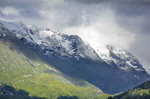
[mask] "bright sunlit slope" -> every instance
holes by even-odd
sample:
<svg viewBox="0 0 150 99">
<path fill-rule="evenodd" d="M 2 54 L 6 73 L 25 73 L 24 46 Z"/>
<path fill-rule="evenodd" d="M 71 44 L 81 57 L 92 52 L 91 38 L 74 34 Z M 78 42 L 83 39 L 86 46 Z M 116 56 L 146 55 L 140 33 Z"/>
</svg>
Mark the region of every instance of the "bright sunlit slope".
<svg viewBox="0 0 150 99">
<path fill-rule="evenodd" d="M 109 96 L 108 95 L 103 93 L 103 92 L 94 86 L 89 83 L 85 81 L 69 77 L 64 75 L 60 72 L 55 69 L 51 66 L 47 65 L 42 59 L 31 50 L 25 46 L 21 43 L 20 43 L 16 40 L 11 40 L 0 38 L 0 99 L 105 99 Z"/>
</svg>

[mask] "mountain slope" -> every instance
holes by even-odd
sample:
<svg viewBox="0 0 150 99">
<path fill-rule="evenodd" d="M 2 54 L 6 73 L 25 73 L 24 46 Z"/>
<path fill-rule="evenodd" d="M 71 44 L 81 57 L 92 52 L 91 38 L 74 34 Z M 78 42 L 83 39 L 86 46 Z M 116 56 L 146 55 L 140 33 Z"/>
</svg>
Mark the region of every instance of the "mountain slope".
<svg viewBox="0 0 150 99">
<path fill-rule="evenodd" d="M 3 99 L 14 99 L 64 99 L 65 97 L 71 99 L 96 99 L 103 98 L 107 97 L 107 94 L 102 93 L 100 90 L 89 83 L 85 81 L 78 79 L 73 78 L 66 76 L 51 66 L 45 63 L 38 55 L 18 41 L 19 40 L 4 37 L 0 39 L 0 91 L 0 98 Z"/>
<path fill-rule="evenodd" d="M 144 83 L 140 85 L 139 85 L 133 89 L 127 91 L 121 94 L 117 95 L 113 97 L 109 97 L 108 99 L 150 99 L 150 81 L 148 81 Z"/>
<path fill-rule="evenodd" d="M 58 70 L 64 74 L 73 77 L 85 80 L 96 86 L 106 93 L 108 93 L 112 94 L 124 91 L 134 87 L 135 86 L 149 79 L 150 77 L 142 67 L 142 66 L 135 57 L 123 58 L 125 54 L 119 54 L 119 52 L 115 53 L 114 49 L 109 48 L 110 52 L 112 53 L 110 57 L 114 60 L 111 62 L 107 62 L 103 57 L 99 57 L 99 56 L 94 49 L 90 47 L 90 45 L 84 43 L 80 37 L 76 35 L 68 35 L 61 33 L 52 31 L 51 29 L 47 28 L 38 28 L 34 26 L 30 27 L 31 28 L 26 27 L 23 23 L 19 22 L 8 22 L 0 21 L 1 25 L 0 32 L 2 32 L 2 36 L 4 36 L 17 39 L 18 41 L 22 43 L 36 53 L 41 57 L 49 64 L 53 66 Z M 125 67 L 129 67 L 129 69 L 127 70 L 123 68 Z M 125 62 L 131 63 L 134 65 L 130 65 Z M 131 61 L 129 62 L 128 61 L 129 59 Z M 114 61 L 116 60 L 117 62 Z"/>
</svg>

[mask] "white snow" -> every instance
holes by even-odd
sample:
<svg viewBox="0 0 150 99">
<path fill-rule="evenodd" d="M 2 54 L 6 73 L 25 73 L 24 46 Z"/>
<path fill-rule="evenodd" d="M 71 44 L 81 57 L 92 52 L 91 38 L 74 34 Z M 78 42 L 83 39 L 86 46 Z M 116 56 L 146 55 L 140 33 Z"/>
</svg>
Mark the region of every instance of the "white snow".
<svg viewBox="0 0 150 99">
<path fill-rule="evenodd" d="M 98 50 L 97 49 L 98 54 L 106 63 L 111 64 L 109 63 L 114 62 L 118 67 L 119 68 L 126 71 L 130 71 L 131 69 L 135 69 L 137 71 L 144 71 L 144 70 L 140 65 L 142 64 L 138 63 L 135 63 L 139 61 L 135 58 L 135 57 L 125 50 L 116 48 L 112 47 L 114 46 L 108 45 L 106 46 L 108 47 Z M 110 51 L 116 56 L 120 58 L 120 59 L 115 58 L 110 55 Z M 132 63 L 137 64 L 140 66 L 132 65 L 131 62 L 132 60 Z M 133 61 L 136 60 L 138 61 Z"/>
<path fill-rule="evenodd" d="M 23 33 L 27 32 L 25 30 L 25 25 L 21 22 L 18 21 L 14 22 L 5 22 L 0 20 L 0 23 L 4 24 L 10 31 L 14 31 L 12 30 L 19 31 L 20 33 L 24 32 Z"/>
<path fill-rule="evenodd" d="M 40 36 L 45 38 L 45 37 L 54 35 L 55 34 L 51 31 L 50 31 L 42 30 L 44 31 L 40 31 L 39 34 Z"/>
</svg>

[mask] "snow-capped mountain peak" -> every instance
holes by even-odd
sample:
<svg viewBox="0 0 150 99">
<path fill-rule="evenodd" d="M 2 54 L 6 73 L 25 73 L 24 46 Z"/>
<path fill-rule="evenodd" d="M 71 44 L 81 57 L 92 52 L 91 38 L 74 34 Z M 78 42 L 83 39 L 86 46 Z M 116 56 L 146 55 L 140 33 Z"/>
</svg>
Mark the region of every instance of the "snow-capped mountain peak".
<svg viewBox="0 0 150 99">
<path fill-rule="evenodd" d="M 127 71 L 133 70 L 133 69 L 137 71 L 145 71 L 144 69 L 137 58 L 127 51 L 123 49 L 119 49 L 114 47 L 110 45 L 107 45 L 105 51 L 99 52 L 100 57 L 107 63 L 109 64 L 114 63 L 119 67 L 117 68 Z"/>
<path fill-rule="evenodd" d="M 6 26 L 9 31 L 13 32 L 17 32 L 18 37 L 20 35 L 18 34 L 25 35 L 26 35 L 29 30 L 28 29 L 23 23 L 19 21 L 11 22 L 0 21 L 0 23 L 1 23 Z"/>
<path fill-rule="evenodd" d="M 31 43 L 37 46 L 40 46 L 45 53 L 45 54 L 50 55 L 59 55 L 63 57 L 66 57 L 79 59 L 79 57 L 86 58 L 84 57 L 95 60 L 99 60 L 100 59 L 98 55 L 95 52 L 89 45 L 85 44 L 79 36 L 75 35 L 69 35 L 54 31 L 49 28 L 41 27 L 39 28 L 35 26 L 26 26 L 21 22 L 8 22 L 0 21 L 0 23 L 4 24 L 8 30 L 14 34 L 14 35 L 20 39 L 25 39 L 26 43 Z"/>
</svg>

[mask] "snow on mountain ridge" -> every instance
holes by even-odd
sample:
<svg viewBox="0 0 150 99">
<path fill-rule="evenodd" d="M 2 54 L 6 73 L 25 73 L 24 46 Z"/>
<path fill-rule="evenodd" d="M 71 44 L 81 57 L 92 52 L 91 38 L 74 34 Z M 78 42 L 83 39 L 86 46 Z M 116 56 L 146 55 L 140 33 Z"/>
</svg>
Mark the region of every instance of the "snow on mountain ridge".
<svg viewBox="0 0 150 99">
<path fill-rule="evenodd" d="M 28 30 L 27 28 L 22 22 L 18 21 L 13 22 L 9 22 L 1 21 L 0 19 L 0 23 L 1 23 L 6 26 L 9 30 L 9 31 L 13 32 L 17 32 L 18 34 L 22 33 L 22 35 L 26 35 Z"/>
<path fill-rule="evenodd" d="M 138 59 L 129 53 L 128 51 L 124 50 L 117 49 L 110 45 L 107 45 L 105 49 L 99 50 L 92 50 L 94 49 L 89 46 L 91 45 L 85 44 L 85 43 L 79 36 L 75 35 L 69 35 L 54 31 L 49 28 L 41 27 L 39 28 L 35 26 L 30 26 L 26 27 L 22 22 L 8 22 L 0 21 L 0 23 L 4 24 L 5 26 L 19 38 L 24 38 L 29 42 L 31 42 L 40 46 L 44 48 L 42 49 L 47 51 L 45 51 L 45 54 L 49 54 L 56 53 L 60 55 L 61 56 L 66 57 L 66 56 L 71 58 L 72 57 L 79 59 L 79 57 L 87 57 L 94 60 L 99 60 L 103 59 L 106 63 L 111 64 L 109 63 L 114 62 L 118 67 L 119 68 L 126 71 L 131 71 L 129 70 L 134 69 L 137 71 L 144 71 L 144 70 Z M 48 51 L 51 50 L 52 52 Z"/>
<path fill-rule="evenodd" d="M 0 23 L 4 24 L 10 31 L 20 39 L 26 39 L 26 42 L 34 44 L 40 46 L 45 50 L 45 54 L 59 54 L 60 56 L 67 57 L 74 57 L 78 59 L 80 58 L 78 57 L 84 57 L 95 60 L 100 60 L 98 56 L 90 46 L 85 44 L 79 36 L 75 35 L 69 35 L 58 32 L 52 31 L 51 29 L 43 27 L 37 28 L 39 27 L 34 26 L 30 26 L 26 27 L 22 22 L 8 22 L 0 21 Z"/>
<path fill-rule="evenodd" d="M 109 64 L 113 62 L 114 63 L 119 67 L 117 68 L 123 69 L 121 70 L 129 71 L 133 69 L 135 69 L 137 71 L 145 71 L 141 64 L 140 64 L 139 60 L 127 51 L 126 50 L 114 48 L 113 46 L 109 45 L 106 46 L 106 50 L 105 52 L 107 53 L 99 53 L 100 57 L 107 63 Z"/>
</svg>

